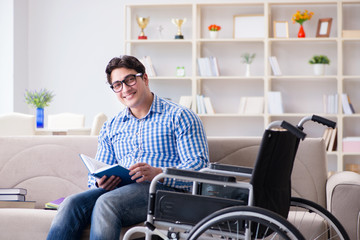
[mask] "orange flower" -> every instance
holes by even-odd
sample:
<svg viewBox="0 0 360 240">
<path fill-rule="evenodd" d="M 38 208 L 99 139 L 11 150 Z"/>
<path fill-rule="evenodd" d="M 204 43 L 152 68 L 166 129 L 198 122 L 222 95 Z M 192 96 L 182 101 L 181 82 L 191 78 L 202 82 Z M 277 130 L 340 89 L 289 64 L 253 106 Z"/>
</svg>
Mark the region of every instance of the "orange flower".
<svg viewBox="0 0 360 240">
<path fill-rule="evenodd" d="M 221 30 L 221 27 L 217 25 L 213 24 L 209 26 L 208 29 L 208 30 L 213 31 L 217 31 Z"/>
<path fill-rule="evenodd" d="M 302 12 L 298 11 L 292 16 L 292 20 L 294 24 L 296 22 L 299 23 L 301 25 L 306 21 L 311 19 L 314 14 L 313 12 L 308 12 L 308 10 L 305 10 L 305 11 L 301 13 Z"/>
</svg>

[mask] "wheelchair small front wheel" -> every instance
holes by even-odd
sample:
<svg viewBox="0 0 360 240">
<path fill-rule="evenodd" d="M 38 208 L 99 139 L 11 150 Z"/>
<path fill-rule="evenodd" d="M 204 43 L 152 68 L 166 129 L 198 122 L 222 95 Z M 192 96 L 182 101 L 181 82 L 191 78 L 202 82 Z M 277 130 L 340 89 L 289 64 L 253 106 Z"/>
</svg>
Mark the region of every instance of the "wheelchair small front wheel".
<svg viewBox="0 0 360 240">
<path fill-rule="evenodd" d="M 193 227 L 190 232 L 187 239 L 189 240 L 202 239 L 270 239 L 305 240 L 301 233 L 289 222 L 279 215 L 275 213 L 262 208 L 246 206 L 236 206 L 220 210 L 206 217 Z"/>
</svg>

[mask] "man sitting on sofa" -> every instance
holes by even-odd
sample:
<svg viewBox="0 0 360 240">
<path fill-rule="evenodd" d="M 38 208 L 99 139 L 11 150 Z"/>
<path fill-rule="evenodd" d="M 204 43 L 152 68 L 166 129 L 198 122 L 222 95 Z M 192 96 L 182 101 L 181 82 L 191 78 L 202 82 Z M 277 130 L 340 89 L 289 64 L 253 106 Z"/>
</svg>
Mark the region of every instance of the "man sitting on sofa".
<svg viewBox="0 0 360 240">
<path fill-rule="evenodd" d="M 167 167 L 175 167 L 181 169 L 199 170 L 207 166 L 209 161 L 207 140 L 202 123 L 196 114 L 189 109 L 159 97 L 151 92 L 149 86 L 149 80 L 142 63 L 133 56 L 123 56 L 113 58 L 106 67 L 107 81 L 119 100 L 127 107 L 114 117 L 104 124 L 98 138 L 98 145 L 96 160 L 110 164 L 118 164 L 129 169 L 133 179 L 137 179 L 135 183 L 116 188 L 122 179 L 115 176 L 105 176 L 100 179 L 95 179 L 89 175 L 89 184 L 90 190 L 67 197 L 60 207 L 59 211 L 53 221 L 47 239 L 79 239 L 84 228 L 91 222 L 90 239 L 119 239 L 121 228 L 146 221 L 149 185 L 152 179 Z M 158 183 L 157 188 L 174 191 L 189 191 L 190 185 L 186 182 L 167 178 Z"/>
</svg>

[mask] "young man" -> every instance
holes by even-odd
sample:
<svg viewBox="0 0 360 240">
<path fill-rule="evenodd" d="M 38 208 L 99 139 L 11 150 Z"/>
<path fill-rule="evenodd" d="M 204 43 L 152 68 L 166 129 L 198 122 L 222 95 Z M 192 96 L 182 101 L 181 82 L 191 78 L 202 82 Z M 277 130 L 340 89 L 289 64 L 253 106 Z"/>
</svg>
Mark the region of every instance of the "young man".
<svg viewBox="0 0 360 240">
<path fill-rule="evenodd" d="M 163 99 L 152 93 L 149 88 L 149 80 L 144 67 L 139 60 L 131 56 L 114 57 L 106 67 L 107 80 L 120 102 L 127 107 L 117 115 L 105 123 L 99 135 L 96 159 L 111 165 L 118 164 L 129 169 L 133 179 L 137 179 L 135 183 L 116 188 L 121 181 L 120 177 L 112 176 L 105 176 L 99 180 L 89 176 L 89 184 L 90 190 L 68 197 L 62 204 L 53 222 L 47 239 L 79 239 L 84 228 L 91 222 L 90 239 L 119 239 L 121 228 L 142 222 L 146 220 L 150 181 L 167 167 L 175 167 L 181 169 L 199 170 L 207 166 L 209 161 L 207 141 L 203 126 L 198 116 L 189 109 Z M 157 188 L 173 191 L 188 191 L 190 187 L 189 183 L 171 179 L 164 179 L 158 183 Z"/>
</svg>

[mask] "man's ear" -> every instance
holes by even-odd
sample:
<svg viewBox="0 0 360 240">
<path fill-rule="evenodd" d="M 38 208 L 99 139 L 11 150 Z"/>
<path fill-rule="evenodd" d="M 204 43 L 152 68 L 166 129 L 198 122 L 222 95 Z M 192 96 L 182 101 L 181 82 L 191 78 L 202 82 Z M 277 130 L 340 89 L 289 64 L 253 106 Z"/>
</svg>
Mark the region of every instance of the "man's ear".
<svg viewBox="0 0 360 240">
<path fill-rule="evenodd" d="M 149 82 L 148 75 L 145 73 L 144 72 L 143 79 L 144 81 L 146 86 L 148 87 L 149 86 Z"/>
</svg>

